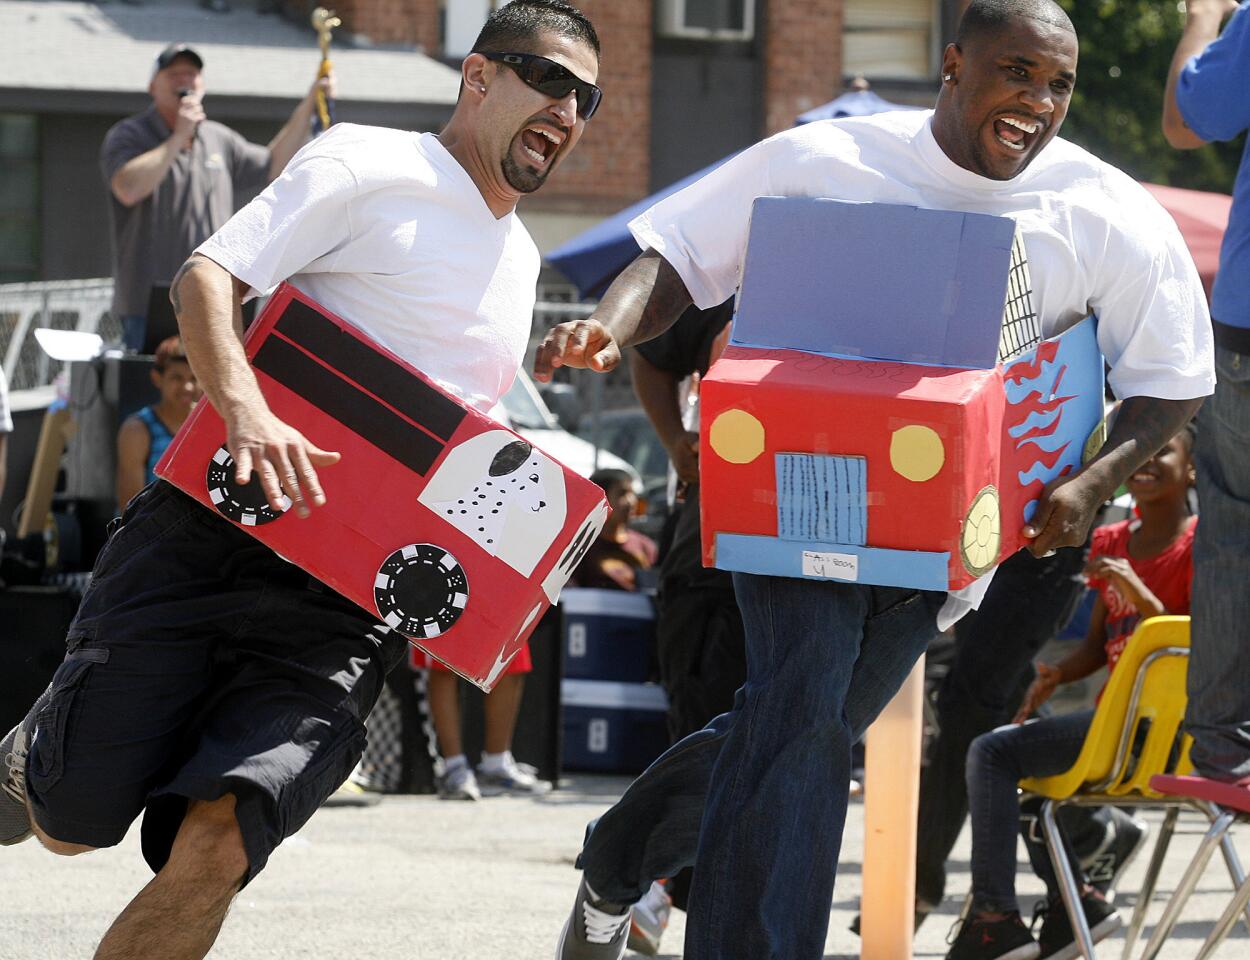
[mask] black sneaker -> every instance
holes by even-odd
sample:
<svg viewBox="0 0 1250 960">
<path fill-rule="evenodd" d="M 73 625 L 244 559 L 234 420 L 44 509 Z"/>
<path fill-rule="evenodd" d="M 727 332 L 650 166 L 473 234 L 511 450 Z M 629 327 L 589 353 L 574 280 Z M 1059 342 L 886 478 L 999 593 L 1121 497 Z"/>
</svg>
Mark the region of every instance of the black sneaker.
<svg viewBox="0 0 1250 960">
<path fill-rule="evenodd" d="M 986 920 L 974 915 L 958 923 L 959 930 L 945 960 L 1036 960 L 1039 956 L 1040 948 L 1016 911 L 995 920 Z"/>
<path fill-rule="evenodd" d="M 1112 837 L 1091 856 L 1080 862 L 1089 883 L 1102 894 L 1107 903 L 1114 903 L 1116 887 L 1119 879 L 1144 847 L 1149 833 L 1149 824 L 1145 821 L 1116 810 L 1111 823 Z"/>
<path fill-rule="evenodd" d="M 1038 938 L 1041 960 L 1072 960 L 1081 954 L 1065 909 L 1061 900 L 1042 901 L 1034 909 L 1033 925 L 1042 920 L 1041 928 Z M 1081 903 L 1091 935 L 1091 941 L 1096 944 L 1116 931 L 1122 924 L 1121 918 L 1111 905 L 1098 894 L 1091 893 L 1082 898 Z"/>
</svg>

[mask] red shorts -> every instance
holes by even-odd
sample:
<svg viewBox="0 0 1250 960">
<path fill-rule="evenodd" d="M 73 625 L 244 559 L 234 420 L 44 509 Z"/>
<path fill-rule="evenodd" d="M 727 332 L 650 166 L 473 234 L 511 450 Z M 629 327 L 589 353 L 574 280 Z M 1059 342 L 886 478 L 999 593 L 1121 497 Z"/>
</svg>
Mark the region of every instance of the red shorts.
<svg viewBox="0 0 1250 960">
<path fill-rule="evenodd" d="M 443 672 L 451 672 L 448 667 L 415 646 L 410 644 L 410 664 L 413 669 L 430 669 Z M 524 674 L 532 671 L 532 660 L 528 640 L 503 671 L 503 675 Z"/>
</svg>

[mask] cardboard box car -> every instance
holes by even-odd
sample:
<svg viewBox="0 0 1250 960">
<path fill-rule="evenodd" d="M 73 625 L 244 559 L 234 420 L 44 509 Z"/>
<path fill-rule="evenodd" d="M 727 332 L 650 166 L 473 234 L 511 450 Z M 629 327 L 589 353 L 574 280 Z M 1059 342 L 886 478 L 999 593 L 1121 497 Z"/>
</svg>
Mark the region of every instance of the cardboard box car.
<svg viewBox="0 0 1250 960">
<path fill-rule="evenodd" d="M 601 489 L 562 466 L 524 439 L 446 393 L 418 371 L 285 283 L 273 296 L 245 339 L 245 350 L 272 412 L 321 448 L 342 452 L 341 462 L 318 472 L 328 502 L 305 520 L 269 508 L 255 479 L 245 486 L 237 485 L 221 419 L 208 402 L 199 403 L 157 466 L 160 475 L 369 612 L 470 681 L 489 691 L 603 527 L 608 511 Z"/>
<path fill-rule="evenodd" d="M 733 340 L 701 383 L 701 485 L 705 564 L 746 572 L 941 590 L 964 588 L 1024 544 L 1020 533 L 1045 483 L 1079 467 L 1102 445 L 1103 371 L 1092 317 L 1054 338 L 1040 341 L 1022 241 L 1010 219 L 881 204 L 850 204 L 832 200 L 761 198 L 753 213 Z"/>
</svg>

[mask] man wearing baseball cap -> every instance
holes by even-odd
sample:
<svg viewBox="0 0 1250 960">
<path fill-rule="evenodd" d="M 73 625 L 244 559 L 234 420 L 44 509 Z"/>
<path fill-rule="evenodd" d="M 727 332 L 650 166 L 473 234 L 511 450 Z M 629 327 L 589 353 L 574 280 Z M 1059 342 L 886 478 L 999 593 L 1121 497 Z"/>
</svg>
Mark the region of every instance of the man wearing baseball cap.
<svg viewBox="0 0 1250 960">
<path fill-rule="evenodd" d="M 149 87 L 152 103 L 148 108 L 117 123 L 106 135 L 100 154 L 101 172 L 110 192 L 115 285 L 113 311 L 121 319 L 126 347 L 141 351 L 146 339 L 150 303 L 163 309 L 173 275 L 189 255 L 235 213 L 235 195 L 259 189 L 273 179 L 308 138 L 317 84 L 331 87 L 332 76 L 316 82 L 267 146 L 251 143 L 227 126 L 207 119 L 202 102 L 205 91 L 203 57 L 186 43 L 173 43 L 160 52 L 155 61 Z"/>
</svg>

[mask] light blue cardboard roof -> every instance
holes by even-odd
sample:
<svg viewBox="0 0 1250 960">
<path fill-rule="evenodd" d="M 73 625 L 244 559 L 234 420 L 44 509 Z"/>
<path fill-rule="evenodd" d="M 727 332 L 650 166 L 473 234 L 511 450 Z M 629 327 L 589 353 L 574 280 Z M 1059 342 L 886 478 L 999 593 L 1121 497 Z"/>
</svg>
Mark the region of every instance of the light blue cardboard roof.
<svg viewBox="0 0 1250 960">
<path fill-rule="evenodd" d="M 987 370 L 996 364 L 1015 225 L 1009 218 L 878 203 L 852 203 L 833 199 L 765 197 L 755 200 L 733 337 L 735 344 Z"/>
</svg>

